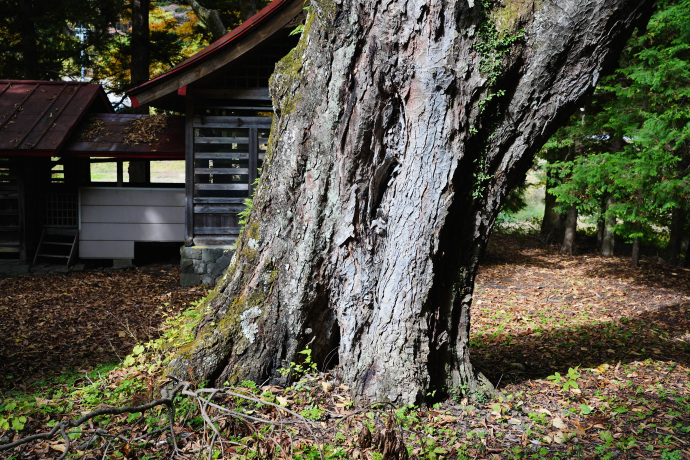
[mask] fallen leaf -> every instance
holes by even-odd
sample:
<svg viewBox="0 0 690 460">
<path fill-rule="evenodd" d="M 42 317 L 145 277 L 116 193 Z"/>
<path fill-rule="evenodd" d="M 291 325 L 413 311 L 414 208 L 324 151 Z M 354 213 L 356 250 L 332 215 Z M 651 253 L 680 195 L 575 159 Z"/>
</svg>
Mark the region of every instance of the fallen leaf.
<svg viewBox="0 0 690 460">
<path fill-rule="evenodd" d="M 50 449 L 63 453 L 66 451 L 66 445 L 64 444 L 51 444 L 50 447 Z"/>
<path fill-rule="evenodd" d="M 560 430 L 564 430 L 568 428 L 560 417 L 555 417 L 552 421 L 552 425 L 556 428 Z"/>
</svg>

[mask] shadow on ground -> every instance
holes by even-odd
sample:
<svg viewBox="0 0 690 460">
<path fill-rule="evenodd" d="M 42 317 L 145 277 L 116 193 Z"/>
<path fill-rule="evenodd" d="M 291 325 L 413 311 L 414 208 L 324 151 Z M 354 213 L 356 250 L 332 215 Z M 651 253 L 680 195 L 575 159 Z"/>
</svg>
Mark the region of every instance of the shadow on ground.
<svg viewBox="0 0 690 460">
<path fill-rule="evenodd" d="M 566 373 L 571 366 L 596 367 L 604 363 L 613 364 L 647 360 L 670 361 L 690 365 L 690 270 L 663 264 L 653 260 L 644 260 L 641 268 L 632 268 L 625 258 L 602 258 L 594 254 L 559 256 L 556 247 L 544 244 L 534 237 L 513 238 L 499 235 L 490 246 L 477 279 L 476 297 L 485 303 L 473 307 L 473 326 L 471 353 L 473 365 L 494 382 L 517 383 L 530 379 L 544 378 L 557 372 Z"/>
</svg>

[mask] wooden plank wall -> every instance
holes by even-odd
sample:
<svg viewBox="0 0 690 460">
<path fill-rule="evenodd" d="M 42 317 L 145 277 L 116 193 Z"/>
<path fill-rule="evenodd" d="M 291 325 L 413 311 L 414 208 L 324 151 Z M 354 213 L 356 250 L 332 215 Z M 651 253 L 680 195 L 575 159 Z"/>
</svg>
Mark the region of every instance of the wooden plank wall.
<svg viewBox="0 0 690 460">
<path fill-rule="evenodd" d="M 191 174 L 191 196 L 188 202 L 188 217 L 187 238 L 192 237 L 195 244 L 231 244 L 240 232 L 238 213 L 244 209 L 244 200 L 251 196 L 254 182 L 258 175 L 267 146 L 272 117 L 264 115 L 272 112 L 265 88 L 246 90 L 234 90 L 198 91 L 194 93 L 194 116 L 188 119 L 188 131 L 193 133 L 193 145 L 189 146 L 187 175 Z"/>
<path fill-rule="evenodd" d="M 90 188 L 80 188 L 80 230 L 79 253 L 80 258 L 95 258 L 134 259 L 134 242 L 183 242 L 185 234 L 185 189 L 111 188 Z"/>
</svg>

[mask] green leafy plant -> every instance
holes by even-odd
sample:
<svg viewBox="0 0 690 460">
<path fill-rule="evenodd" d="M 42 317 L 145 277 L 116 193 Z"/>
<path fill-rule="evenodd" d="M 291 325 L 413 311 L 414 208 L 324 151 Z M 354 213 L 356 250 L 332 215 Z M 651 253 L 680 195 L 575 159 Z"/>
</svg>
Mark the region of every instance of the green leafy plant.
<svg viewBox="0 0 690 460">
<path fill-rule="evenodd" d="M 308 347 L 298 352 L 299 354 L 306 355 L 302 363 L 290 362 L 289 367 L 279 369 L 279 372 L 283 375 L 291 375 L 297 379 L 304 377 L 306 375 L 318 373 L 317 364 L 312 359 L 312 349 Z"/>
<path fill-rule="evenodd" d="M 253 181 L 252 186 L 254 191 L 251 198 L 245 198 L 244 201 L 245 208 L 238 213 L 239 223 L 241 227 L 245 226 L 248 220 L 250 214 L 253 208 L 253 201 L 255 196 L 255 192 L 260 180 L 260 176 Z"/>
<path fill-rule="evenodd" d="M 305 409 L 300 412 L 300 415 L 307 419 L 316 421 L 321 419 L 326 410 L 313 404 L 306 409 Z"/>
<path fill-rule="evenodd" d="M 580 368 L 578 366 L 574 368 L 569 368 L 567 375 L 563 376 L 558 372 L 553 375 L 546 377 L 547 379 L 552 381 L 556 385 L 561 386 L 563 391 L 567 391 L 571 389 L 578 389 L 577 379 L 578 379 L 582 376 L 576 371 Z"/>
<path fill-rule="evenodd" d="M 593 407 L 589 406 L 585 404 L 581 404 L 580 407 L 580 413 L 583 415 L 589 415 L 594 410 Z"/>
<path fill-rule="evenodd" d="M 17 403 L 14 401 L 10 401 L 1 405 L 0 406 L 0 414 L 5 414 L 0 416 L 0 429 L 5 430 L 13 429 L 15 431 L 22 431 L 27 421 L 27 417 L 22 415 L 18 416 L 11 415 L 17 408 Z"/>
</svg>

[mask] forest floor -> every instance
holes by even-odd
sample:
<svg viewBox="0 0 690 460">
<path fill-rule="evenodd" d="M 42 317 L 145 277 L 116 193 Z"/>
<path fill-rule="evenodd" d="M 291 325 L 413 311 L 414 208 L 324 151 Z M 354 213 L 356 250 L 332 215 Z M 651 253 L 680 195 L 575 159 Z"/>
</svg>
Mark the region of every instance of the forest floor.
<svg viewBox="0 0 690 460">
<path fill-rule="evenodd" d="M 148 403 L 159 396 L 164 361 L 169 355 L 166 345 L 184 341 L 197 314 L 192 306 L 207 293 L 203 288 L 179 288 L 177 267 L 151 266 L 136 269 L 0 278 L 0 445 L 53 429 L 50 439 L 38 439 L 9 451 L 0 451 L 0 458 L 56 458 L 67 454 L 82 458 L 322 458 L 401 459 L 406 457 L 423 459 L 582 458 L 641 458 L 690 459 L 690 271 L 645 259 L 640 267 L 631 267 L 627 258 L 602 258 L 591 252 L 565 257 L 535 237 L 494 235 L 476 281 L 471 335 L 473 364 L 498 387 L 494 398 L 474 400 L 451 390 L 452 397 L 428 407 L 357 406 L 350 398 L 349 389 L 328 373 L 315 372 L 305 352 L 306 362 L 290 370 L 305 375 L 288 389 L 247 383 L 210 393 L 193 383 L 178 393 L 172 419 L 162 404 L 144 413 L 105 414 L 94 417 L 65 436 L 60 434 L 60 421 L 74 419 L 94 411 Z M 171 442 L 170 430 L 175 431 L 176 445 Z"/>
</svg>

